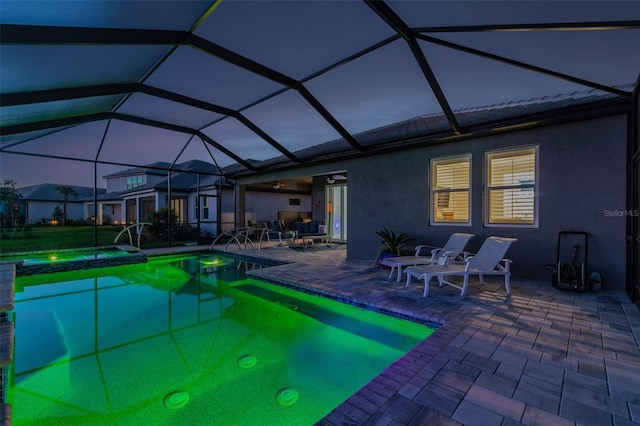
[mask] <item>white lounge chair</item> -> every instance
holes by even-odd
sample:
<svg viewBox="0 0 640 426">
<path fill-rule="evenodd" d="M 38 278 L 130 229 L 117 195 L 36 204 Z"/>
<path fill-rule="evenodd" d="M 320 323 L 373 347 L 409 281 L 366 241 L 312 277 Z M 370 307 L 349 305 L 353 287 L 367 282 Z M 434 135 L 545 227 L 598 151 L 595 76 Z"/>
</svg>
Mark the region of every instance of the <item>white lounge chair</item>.
<svg viewBox="0 0 640 426">
<path fill-rule="evenodd" d="M 443 247 L 439 248 L 426 245 L 420 245 L 416 246 L 415 256 L 405 256 L 389 257 L 382 260 L 381 264 L 391 268 L 389 279 L 392 277 L 394 270 L 397 270 L 397 282 L 401 282 L 402 272 L 402 268 L 406 266 L 429 265 L 434 265 L 439 263 L 464 262 L 468 254 L 464 249 L 469 241 L 474 235 L 466 233 L 453 233 Z M 422 250 L 431 248 L 430 255 L 421 255 Z"/>
<path fill-rule="evenodd" d="M 412 276 L 425 281 L 423 297 L 427 297 L 429 290 L 429 283 L 432 277 L 438 277 L 439 285 L 448 284 L 461 290 L 461 296 L 466 295 L 469 277 L 471 275 L 479 275 L 480 283 L 484 283 L 483 275 L 504 275 L 505 285 L 507 295 L 511 294 L 510 281 L 510 265 L 512 261 L 504 257 L 511 244 L 518 239 L 491 236 L 487 238 L 476 255 L 468 258 L 464 264 L 454 264 L 419 266 L 409 267 L 404 270 L 407 275 L 406 286 L 410 285 Z M 444 278 L 449 276 L 463 276 L 463 282 L 462 286 L 446 281 Z"/>
</svg>

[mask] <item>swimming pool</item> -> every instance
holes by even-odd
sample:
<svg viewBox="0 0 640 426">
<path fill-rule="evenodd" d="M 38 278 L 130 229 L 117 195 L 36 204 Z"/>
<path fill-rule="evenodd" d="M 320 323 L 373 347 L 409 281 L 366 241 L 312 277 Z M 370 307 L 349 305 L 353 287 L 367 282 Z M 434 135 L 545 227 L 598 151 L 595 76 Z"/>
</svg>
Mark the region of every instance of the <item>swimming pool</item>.
<svg viewBox="0 0 640 426">
<path fill-rule="evenodd" d="M 435 330 L 428 327 L 323 298 L 246 278 L 245 271 L 259 266 L 210 254 L 153 258 L 144 264 L 24 277 L 16 279 L 14 363 L 11 368 L 8 398 L 12 406 L 14 424 L 121 424 L 302 425 L 313 424 Z"/>
</svg>

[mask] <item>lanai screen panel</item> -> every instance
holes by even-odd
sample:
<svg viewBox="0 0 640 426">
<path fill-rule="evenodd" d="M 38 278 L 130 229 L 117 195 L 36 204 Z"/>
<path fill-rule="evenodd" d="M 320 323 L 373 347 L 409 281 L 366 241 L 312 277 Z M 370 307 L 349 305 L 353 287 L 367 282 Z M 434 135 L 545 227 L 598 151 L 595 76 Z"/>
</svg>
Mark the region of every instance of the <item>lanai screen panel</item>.
<svg viewBox="0 0 640 426">
<path fill-rule="evenodd" d="M 174 161 L 176 163 L 183 163 L 195 159 L 214 164 L 217 167 L 222 167 L 234 163 L 235 161 L 215 148 L 208 144 L 198 137 L 195 136 L 190 139 L 180 154 Z"/>
<path fill-rule="evenodd" d="M 146 81 L 148 85 L 235 110 L 243 107 L 282 88 L 281 85 L 223 60 L 204 51 L 188 46 L 180 46 L 170 55 Z"/>
<path fill-rule="evenodd" d="M 0 61 L 0 85 L 4 93 L 11 93 L 96 85 L 101 84 L 130 82 L 137 81 L 168 50 L 168 46 L 124 46 L 102 45 L 2 45 L 2 61 Z"/>
<path fill-rule="evenodd" d="M 336 139 L 340 136 L 336 130 L 294 90 L 288 90 L 283 93 L 262 102 L 248 109 L 243 112 L 247 117 L 264 130 L 288 150 L 293 152 L 331 140 Z"/>
<path fill-rule="evenodd" d="M 22 187 L 45 183 L 49 183 L 57 185 L 74 185 L 92 187 L 94 182 L 94 165 L 89 162 L 81 162 L 73 160 L 67 160 L 56 158 L 47 158 L 35 156 L 26 157 L 13 155 L 9 155 L 9 160 L 14 161 L 20 158 L 27 158 L 29 167 L 21 167 L 11 168 L 11 173 L 9 174 L 3 169 L 0 175 L 4 179 L 10 179 L 16 182 L 18 188 Z M 46 217 L 51 218 L 53 211 L 53 207 Z M 75 173 L 68 173 L 63 171 L 73 170 Z M 86 244 L 92 244 L 92 241 L 86 241 Z M 99 183 L 98 187 L 104 187 L 104 185 Z"/>
<path fill-rule="evenodd" d="M 623 1 L 597 2 L 556 1 L 552 2 L 502 2 L 446 1 L 422 2 L 390 1 L 389 4 L 407 24 L 428 38 L 420 40 L 420 46 L 429 61 L 444 92 L 453 109 L 480 107 L 539 99 L 550 96 L 580 92 L 591 95 L 608 93 L 593 86 L 526 68 L 531 66 L 594 83 L 612 86 L 624 86 L 635 82 L 640 68 L 640 30 L 578 28 L 564 29 L 551 25 L 541 28 L 535 25 L 589 22 L 640 20 L 640 3 Z M 450 45 L 443 47 L 438 41 L 454 43 L 458 47 L 475 49 L 496 56 L 490 59 L 468 52 L 463 52 Z M 525 68 L 502 62 L 499 58 L 521 62 Z M 450 25 L 467 26 L 453 31 L 445 27 Z M 498 26 L 509 25 L 508 29 Z"/>
<path fill-rule="evenodd" d="M 619 0 L 589 1 L 561 0 L 545 1 L 487 1 L 465 0 L 451 1 L 447 0 L 423 1 L 387 0 L 386 3 L 412 28 L 459 26 L 509 25 L 582 22 L 589 21 L 629 20 L 636 19 L 639 11 L 638 3 L 634 1 Z"/>
<path fill-rule="evenodd" d="M 130 1 L 95 0 L 87 1 L 51 0 L 18 0 L 18 1 L 2 1 L 2 23 L 38 25 L 114 28 L 166 29 L 181 30 L 191 27 L 194 23 L 208 8 L 212 2 L 187 0 L 173 1 L 156 0 Z"/>
<path fill-rule="evenodd" d="M 500 56 L 597 83 L 612 86 L 620 86 L 635 82 L 640 68 L 640 30 L 618 30 L 546 31 L 443 34 L 426 34 L 439 39 L 485 51 Z M 521 85 L 529 88 L 534 96 L 557 94 L 566 92 L 534 92 L 538 87 L 534 81 L 524 78 Z M 532 72 L 532 78 L 538 73 Z M 640 18 L 640 12 L 636 18 Z"/>
<path fill-rule="evenodd" d="M 350 133 L 355 134 L 423 115 L 441 113 L 442 111 L 407 44 L 402 40 L 396 40 L 391 43 L 317 77 L 305 83 L 309 89 L 344 126 Z"/>
<path fill-rule="evenodd" d="M 102 96 L 50 102 L 45 102 L 33 104 L 12 106 L 0 107 L 0 113 L 3 125 L 8 125 L 29 123 L 52 120 L 71 117 L 101 113 L 109 111 L 117 105 L 123 97 L 123 95 L 114 95 L 110 96 Z"/>
<path fill-rule="evenodd" d="M 75 127 L 74 125 L 68 125 L 66 126 L 62 126 L 15 134 L 13 135 L 2 135 L 0 138 L 0 148 L 5 149 L 13 149 L 21 144 L 31 140 L 35 140 L 67 129 Z M 4 152 L 0 157 L 1 159 Z"/>
<path fill-rule="evenodd" d="M 452 109 L 456 111 L 469 108 L 494 108 L 499 104 L 528 102 L 546 96 L 590 90 L 581 85 L 540 73 L 463 52 L 445 48 L 437 45 L 421 41 L 419 43 L 426 56 L 432 59 L 432 68 Z"/>
<path fill-rule="evenodd" d="M 12 149 L 30 150 L 41 145 L 47 155 L 56 155 L 46 136 L 36 143 L 34 136 L 58 133 L 27 124 L 58 127 L 98 119 L 102 122 L 91 141 L 102 140 L 105 128 L 109 128 L 99 152 L 89 152 L 87 145 L 73 155 L 143 165 L 155 158 L 173 162 L 177 156 L 186 161 L 201 134 L 212 138 L 211 145 L 200 145 L 223 166 L 248 160 L 265 161 L 268 167 L 359 149 L 354 140 L 370 149 L 388 142 L 401 144 L 412 138 L 453 135 L 459 123 L 463 134 L 469 126 L 513 117 L 484 115 L 492 106 L 536 104 L 552 96 L 569 103 L 595 94 L 628 97 L 637 81 L 640 64 L 640 2 L 623 1 L 392 1 L 386 2 L 342 1 L 2 1 L 1 24 L 63 26 L 59 28 L 11 29 L 29 43 L 3 41 L 0 64 L 0 87 L 3 96 L 20 93 L 23 99 L 0 107 L 2 158 Z M 564 23 L 589 23 L 622 20 L 635 29 L 564 28 Z M 430 77 L 410 47 L 413 38 L 434 76 Z M 244 162 L 232 170 L 245 172 L 248 165 Z M 60 38 L 54 45 L 49 42 L 50 33 Z M 12 133 L 23 123 L 24 134 Z M 619 92 L 605 86 L 623 86 Z"/>
<path fill-rule="evenodd" d="M 161 123 L 170 123 L 191 129 L 199 129 L 203 127 L 213 120 L 221 118 L 222 115 L 214 112 L 199 108 L 194 107 L 177 102 L 140 93 L 133 93 L 122 106 L 118 108 L 118 112 L 123 114 L 141 117 Z"/>
<path fill-rule="evenodd" d="M 292 78 L 299 80 L 352 55 L 394 34 L 392 30 L 377 17 L 364 2 L 356 1 L 225 1 L 220 4 L 212 15 L 197 29 L 195 33 Z"/>
<path fill-rule="evenodd" d="M 216 123 L 204 129 L 203 133 L 212 138 L 226 148 L 232 151 L 241 157 L 246 159 L 262 161 L 282 155 L 279 151 L 255 133 L 250 130 L 243 124 L 234 118 L 227 118 Z M 225 156 L 225 159 L 220 159 L 220 165 L 224 167 L 233 163 L 233 160 Z"/>
<path fill-rule="evenodd" d="M 155 127 L 117 120 L 111 120 L 99 157 L 99 161 L 113 162 L 131 165 L 144 165 L 158 161 L 163 161 L 171 163 L 176 159 L 189 140 L 191 135 Z"/>
<path fill-rule="evenodd" d="M 73 126 L 33 138 L 24 140 L 12 146 L 10 151 L 18 153 L 29 153 L 39 155 L 46 155 L 54 157 L 90 161 L 95 160 L 100 147 L 107 123 L 104 119 L 100 121 L 85 123 Z M 10 154 L 3 153 L 2 156 Z"/>
</svg>

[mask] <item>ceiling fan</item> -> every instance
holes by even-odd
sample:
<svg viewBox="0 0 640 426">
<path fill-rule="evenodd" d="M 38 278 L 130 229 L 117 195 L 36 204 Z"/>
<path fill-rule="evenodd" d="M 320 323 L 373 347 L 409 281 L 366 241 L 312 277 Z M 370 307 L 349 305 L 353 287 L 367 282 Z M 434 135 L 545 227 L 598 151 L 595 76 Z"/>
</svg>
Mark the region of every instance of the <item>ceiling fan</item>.
<svg viewBox="0 0 640 426">
<path fill-rule="evenodd" d="M 333 174 L 335 175 L 330 175 L 326 177 L 326 179 L 327 183 L 332 184 L 336 182 L 338 180 L 346 180 L 346 176 L 339 174 Z"/>
</svg>

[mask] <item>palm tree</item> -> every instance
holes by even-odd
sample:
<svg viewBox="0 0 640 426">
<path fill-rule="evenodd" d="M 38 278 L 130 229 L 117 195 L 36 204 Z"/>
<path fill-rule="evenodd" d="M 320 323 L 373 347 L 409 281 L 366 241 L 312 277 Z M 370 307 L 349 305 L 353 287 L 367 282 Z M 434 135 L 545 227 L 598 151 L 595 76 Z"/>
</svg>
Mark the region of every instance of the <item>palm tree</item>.
<svg viewBox="0 0 640 426">
<path fill-rule="evenodd" d="M 0 215 L 2 219 L 1 226 L 14 225 L 16 221 L 18 213 L 19 204 L 22 200 L 22 194 L 19 193 L 16 188 L 16 182 L 10 179 L 5 179 L 0 186 Z"/>
<path fill-rule="evenodd" d="M 64 226 L 66 222 L 67 214 L 67 203 L 70 195 L 76 197 L 79 195 L 74 188 L 68 185 L 61 185 L 55 188 L 55 189 L 59 194 L 63 196 L 63 207 L 62 226 Z"/>
</svg>

